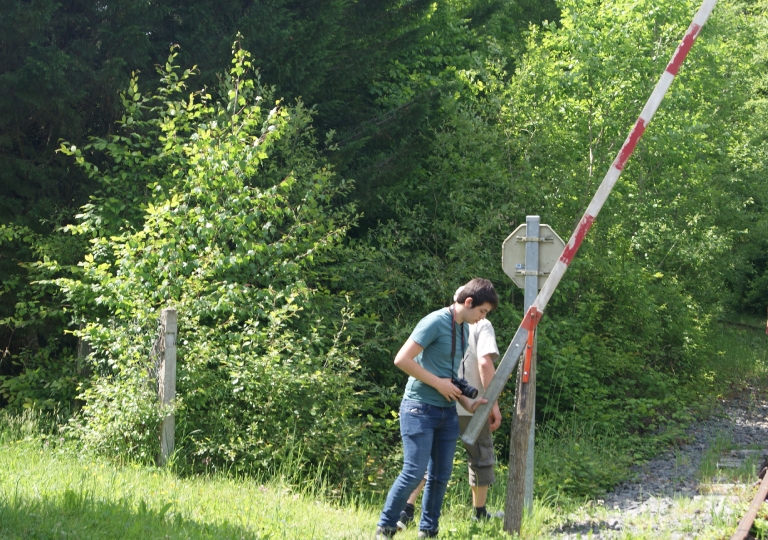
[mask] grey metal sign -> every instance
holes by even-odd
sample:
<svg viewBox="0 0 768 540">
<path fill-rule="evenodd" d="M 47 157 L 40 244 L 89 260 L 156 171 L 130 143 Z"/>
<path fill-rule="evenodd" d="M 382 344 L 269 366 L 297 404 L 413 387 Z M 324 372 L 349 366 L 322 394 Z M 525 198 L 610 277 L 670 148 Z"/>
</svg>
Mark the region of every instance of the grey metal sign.
<svg viewBox="0 0 768 540">
<path fill-rule="evenodd" d="M 534 271 L 538 277 L 538 289 L 541 289 L 564 249 L 565 243 L 549 225 L 540 223 L 538 238 L 527 237 L 527 224 L 521 224 L 504 241 L 502 247 L 502 266 L 504 271 L 520 288 L 525 289 L 525 275 L 532 275 L 530 270 L 526 271 L 525 265 L 526 255 L 526 243 L 537 241 L 539 245 L 539 255 L 538 270 Z"/>
</svg>

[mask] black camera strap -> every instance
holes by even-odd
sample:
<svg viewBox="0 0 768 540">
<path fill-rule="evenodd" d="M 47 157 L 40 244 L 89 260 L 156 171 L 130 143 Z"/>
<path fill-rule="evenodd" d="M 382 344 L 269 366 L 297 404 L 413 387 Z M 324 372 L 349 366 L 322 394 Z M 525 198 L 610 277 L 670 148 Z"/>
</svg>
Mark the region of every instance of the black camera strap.
<svg viewBox="0 0 768 540">
<path fill-rule="evenodd" d="M 455 310 L 452 305 L 449 310 L 452 316 L 451 327 L 451 358 L 452 366 L 451 377 L 453 377 L 453 370 L 455 359 L 456 340 L 455 337 Z M 464 323 L 460 323 L 461 339 L 462 364 L 463 366 L 464 356 L 466 351 L 465 348 Z"/>
</svg>

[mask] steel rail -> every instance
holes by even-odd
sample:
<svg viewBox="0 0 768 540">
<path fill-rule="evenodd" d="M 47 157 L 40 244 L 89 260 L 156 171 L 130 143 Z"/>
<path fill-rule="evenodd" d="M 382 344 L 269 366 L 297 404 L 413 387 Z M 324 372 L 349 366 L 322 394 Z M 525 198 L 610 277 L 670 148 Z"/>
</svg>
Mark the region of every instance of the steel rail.
<svg viewBox="0 0 768 540">
<path fill-rule="evenodd" d="M 768 496 L 768 473 L 763 471 L 764 475 L 758 491 L 753 500 L 747 512 L 740 522 L 734 534 L 732 535 L 730 540 L 745 540 L 748 536 L 752 526 L 757 516 L 758 511 Z"/>
<path fill-rule="evenodd" d="M 657 83 L 652 93 L 585 212 L 540 292 L 526 313 L 483 396 L 488 401 L 479 406 L 461 437 L 464 442 L 470 445 L 474 444 L 494 404 L 512 373 L 525 346 L 529 332 L 534 331 L 540 320 L 547 304 L 609 195 L 637 144 L 659 106 L 716 3 L 716 0 L 705 0 L 701 6 Z"/>
</svg>

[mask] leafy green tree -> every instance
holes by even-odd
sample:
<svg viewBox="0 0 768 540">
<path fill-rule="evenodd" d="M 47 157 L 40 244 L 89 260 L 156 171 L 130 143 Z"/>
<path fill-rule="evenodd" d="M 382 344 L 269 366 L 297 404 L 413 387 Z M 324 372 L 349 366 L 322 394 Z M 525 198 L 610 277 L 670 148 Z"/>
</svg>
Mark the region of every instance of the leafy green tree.
<svg viewBox="0 0 768 540">
<path fill-rule="evenodd" d="M 184 93 L 191 71 L 178 72 L 173 53 L 162 70 L 162 85 L 155 94 L 141 93 L 135 76 L 121 98 L 125 111 L 115 135 L 94 139 L 82 149 L 66 143 L 61 146 L 102 188 L 69 231 L 90 237 L 90 247 L 74 277 L 55 280 L 70 301 L 74 322 L 84 325 L 78 334 L 90 344 L 93 379 L 81 389 L 85 406 L 74 428 L 87 448 L 125 459 L 153 460 L 157 451 L 157 425 L 162 412 L 157 401 L 153 348 L 160 309 L 173 305 L 179 314 L 177 423 L 180 461 L 191 466 L 242 470 L 278 466 L 283 458 L 298 466 L 321 465 L 337 479 L 360 473 L 367 450 L 359 413 L 366 399 L 358 361 L 348 327 L 355 310 L 343 294 L 330 293 L 324 285 L 324 271 L 355 218 L 351 207 L 330 205 L 349 190 L 317 157 L 310 113 L 300 102 L 291 107 L 277 100 L 250 75 L 250 54 L 237 48 L 228 75 L 222 79 L 221 95 L 213 98 L 207 91 Z M 89 156 L 102 155 L 107 166 L 97 167 Z M 47 263 L 49 270 L 58 270 L 55 262 Z"/>
<path fill-rule="evenodd" d="M 668 2 L 563 2 L 561 23 L 533 28 L 514 77 L 507 76 L 502 64 L 483 56 L 473 69 L 457 70 L 451 93 L 441 93 L 441 122 L 431 125 L 429 151 L 422 166 L 382 193 L 394 216 L 370 232 L 367 242 L 379 251 L 365 256 L 381 261 L 369 269 L 372 285 L 364 296 L 388 295 L 379 305 L 383 318 L 394 325 L 392 347 L 402 341 L 419 315 L 449 300 L 456 285 L 478 274 L 493 279 L 502 295 L 502 308 L 491 318 L 503 343 L 520 320 L 521 300 L 498 267 L 498 251 L 504 237 L 529 214 L 537 213 L 566 238 L 580 217 L 683 34 L 697 5 Z M 720 134 L 747 133 L 746 116 L 736 112 L 733 105 L 751 100 L 744 75 L 750 71 L 754 30 L 738 31 L 761 23 L 739 4 L 722 4 L 708 24 L 547 311 L 546 321 L 540 326 L 540 419 L 554 427 L 574 416 L 608 430 L 619 424 L 632 436 L 651 433 L 679 414 L 688 380 L 705 384 L 701 370 L 710 323 L 720 308 L 727 276 L 723 264 L 740 221 L 731 219 L 745 203 L 741 182 L 734 183 L 729 172 L 743 167 L 727 147 L 738 139 L 724 139 Z M 381 94 L 394 99 L 419 82 L 415 76 L 402 78 L 407 81 Z M 381 381 L 400 382 L 387 376 L 386 356 L 382 354 Z"/>
<path fill-rule="evenodd" d="M 748 101 L 749 87 L 738 83 L 750 68 L 749 47 L 754 37 L 737 29 L 757 22 L 744 18 L 741 3 L 719 4 L 653 121 L 643 137 L 550 308 L 541 353 L 542 408 L 547 418 L 563 417 L 563 411 L 583 409 L 581 414 L 605 425 L 623 424 L 638 434 L 657 427 L 680 406 L 674 391 L 699 374 L 699 361 L 707 353 L 702 348 L 711 318 L 717 314 L 726 277 L 723 261 L 729 251 L 737 223 L 729 219 L 745 203 L 729 172 L 741 166 L 729 154 L 730 135 L 743 129 L 733 104 Z M 541 214 L 566 236 L 585 208 L 665 66 L 697 7 L 694 3 L 624 2 L 563 2 L 561 26 L 534 33 L 511 88 L 508 116 L 519 180 L 541 191 Z"/>
<path fill-rule="evenodd" d="M 0 222 L 10 231 L 28 231 L 4 240 L 0 249 L 0 279 L 4 284 L 0 297 L 0 339 L 6 354 L 0 366 L 0 374 L 16 395 L 26 395 L 20 402 L 29 405 L 34 395 L 38 405 L 53 406 L 49 398 L 55 396 L 56 406 L 67 409 L 74 395 L 43 390 L 57 388 L 61 369 L 76 348 L 76 340 L 62 334 L 67 324 L 53 314 L 60 312 L 59 298 L 49 290 L 43 291 L 30 283 L 48 277 L 28 264 L 44 254 L 66 265 L 74 264 L 86 249 L 78 237 L 63 239 L 55 230 L 72 222 L 76 209 L 87 201 L 94 184 L 62 154 L 55 153 L 61 138 L 80 144 L 89 133 L 107 134 L 118 113 L 117 89 L 128 82 L 131 70 L 148 68 L 167 52 L 167 43 L 153 43 L 153 3 L 119 0 L 108 5 L 89 2 L 67 2 L 3 0 L 0 4 L 0 78 L 4 91 L 0 99 Z M 16 378 L 29 372 L 39 382 L 34 389 Z M 64 377 L 77 379 L 78 371 L 73 371 Z M 11 394 L 3 396 L 17 404 Z"/>
<path fill-rule="evenodd" d="M 746 98 L 730 105 L 729 109 L 738 120 L 729 130 L 729 158 L 737 165 L 724 172 L 724 178 L 740 196 L 742 204 L 734 209 L 725 217 L 737 232 L 727 268 L 727 280 L 731 294 L 728 304 L 733 311 L 765 315 L 768 305 L 768 221 L 766 214 L 768 199 L 768 186 L 765 181 L 765 165 L 768 161 L 766 110 L 768 94 L 768 80 L 765 75 L 768 64 L 768 48 L 766 44 L 766 19 L 768 4 L 763 1 L 743 6 L 738 18 L 739 26 L 733 30 L 739 38 L 738 50 L 746 68 L 738 76 Z"/>
<path fill-rule="evenodd" d="M 424 174 L 433 151 L 434 125 L 450 122 L 451 96 L 484 69 L 484 57 L 498 54 L 503 43 L 519 41 L 520 22 L 555 13 L 552 2 L 533 7 L 494 2 L 455 2 L 433 6 L 423 1 L 352 3 L 337 0 L 310 4 L 170 2 L 149 5 L 127 0 L 106 6 L 38 4 L 35 11 L 10 0 L 1 38 L 15 51 L 0 68 L 10 90 L 0 106 L 9 122 L 0 125 L 0 132 L 16 133 L 49 132 L 45 145 L 34 147 L 32 138 L 10 149 L 7 157 L 18 164 L 4 169 L 7 173 L 8 202 L 17 214 L 13 225 L 34 229 L 36 241 L 47 243 L 46 254 L 67 267 L 79 259 L 85 249 L 84 236 L 71 237 L 64 252 L 52 253 L 49 247 L 65 245 L 51 232 L 72 222 L 73 209 L 87 202 L 84 213 L 97 212 L 102 234 L 141 222 L 147 184 L 164 164 L 153 161 L 146 170 L 103 179 L 100 184 L 52 150 L 60 137 L 82 147 L 86 131 L 103 137 L 122 115 L 116 89 L 127 83 L 131 70 L 142 69 L 141 87 L 151 87 L 155 81 L 150 68 L 170 42 L 181 43 L 181 62 L 200 66 L 200 75 L 189 81 L 192 89 L 216 84 L 217 74 L 226 63 L 232 36 L 239 27 L 264 79 L 277 84 L 276 96 L 301 96 L 313 103 L 315 123 L 324 132 L 336 132 L 337 151 L 325 154 L 339 171 L 356 178 L 358 187 L 350 194 L 366 208 L 356 235 L 361 236 L 380 218 L 393 216 L 401 182 Z M 18 266 L 34 259 L 39 247 L 19 240 L 4 242 L 0 265 L 6 286 L 0 301 L 0 318 L 5 324 L 2 337 L 10 355 L 0 367 L 8 382 L 32 368 L 37 349 L 29 343 L 61 341 L 62 321 L 30 319 L 15 306 L 28 303 L 23 298 L 40 294 L 29 283 L 46 277 L 32 274 Z M 21 167 L 48 176 L 70 191 L 66 196 L 13 173 Z M 112 165 L 96 154 L 88 159 L 102 171 L 109 171 Z M 56 312 L 57 297 L 44 294 L 45 312 Z M 364 295 L 371 292 L 375 302 L 389 303 L 382 291 L 359 291 Z M 511 63 L 512 55 L 493 59 L 495 70 Z M 369 302 L 366 313 L 374 317 L 385 311 Z M 24 187 L 29 193 L 24 203 L 12 189 Z M 34 84 L 32 74 L 57 83 Z M 377 337 L 365 341 L 372 346 L 381 340 Z M 76 347 L 70 337 L 67 346 L 71 352 Z M 22 387 L 15 385 L 14 394 L 21 395 Z M 469 94 L 487 91 L 478 86 Z M 30 388 L 27 397 L 39 394 Z M 43 190 L 51 196 L 42 201 Z"/>
<path fill-rule="evenodd" d="M 5 144 L 0 186 L 10 210 L 0 231 L 0 318 L 9 355 L 0 366 L 2 396 L 15 406 L 55 407 L 72 399 L 78 379 L 93 377 L 81 390 L 85 405 L 78 429 L 86 443 L 111 454 L 151 460 L 160 412 L 154 395 L 152 343 L 159 309 L 172 303 L 181 313 L 182 400 L 177 404 L 184 459 L 197 466 L 270 467 L 299 449 L 304 464 L 326 462 L 338 478 L 360 477 L 365 448 L 391 449 L 398 438 L 391 418 L 404 379 L 390 360 L 419 317 L 449 300 L 457 285 L 478 275 L 493 279 L 503 301 L 491 318 L 503 344 L 519 323 L 522 299 L 498 265 L 500 243 L 527 214 L 536 213 L 567 238 L 611 162 L 698 6 L 692 1 L 501 2 L 478 0 L 439 2 L 173 2 L 97 5 L 34 3 L 34 11 L 9 0 L 0 25 L 0 44 L 12 53 L 0 60 L 0 76 L 10 91 L 0 99 L 0 143 Z M 766 297 L 765 192 L 765 2 L 720 2 L 551 303 L 540 329 L 539 419 L 555 430 L 573 417 L 601 428 L 620 425 L 633 445 L 679 413 L 685 385 L 700 378 L 709 325 L 725 304 L 764 313 Z M 168 43 L 180 43 L 179 55 L 155 76 L 147 69 L 165 55 Z M 233 38 L 239 29 L 246 50 L 223 76 Z M 583 486 L 598 490 L 611 476 L 584 470 Z M 75 355 L 77 336 L 95 347 L 88 363 Z M 274 90 L 243 77 L 249 60 Z M 177 72 L 173 64 L 199 65 L 197 77 Z M 83 206 L 75 224 L 66 205 Z M 49 234 L 63 225 L 75 235 Z M 53 154 L 59 136 L 71 141 Z M 86 131 L 98 136 L 84 145 Z"/>
<path fill-rule="evenodd" d="M 63 334 L 62 328 L 67 328 L 69 321 L 58 287 L 44 282 L 53 276 L 44 266 L 29 261 L 56 258 L 74 262 L 82 253 L 80 240 L 61 235 L 48 236 L 19 225 L 0 225 L 0 248 L 3 252 L 16 254 L 19 272 L 6 277 L 0 286 L 0 296 L 14 297 L 13 309 L 6 317 L 0 317 L 0 327 L 10 328 L 9 339 L 1 355 L 5 365 L 0 378 L 0 396 L 15 410 L 32 407 L 66 416 L 77 405 L 74 400 L 79 382 L 87 372 L 87 367 L 77 353 L 78 341 L 71 335 Z M 20 353 L 11 353 L 16 343 L 23 343 Z"/>
<path fill-rule="evenodd" d="M 88 135 L 107 136 L 122 113 L 117 90 L 126 86 L 133 71 L 142 71 L 142 88 L 152 88 L 157 83 L 152 65 L 164 63 L 168 43 L 179 43 L 182 65 L 199 65 L 200 75 L 191 81 L 192 89 L 215 86 L 230 57 L 230 44 L 239 30 L 265 80 L 277 86 L 276 94 L 291 101 L 299 97 L 313 106 L 320 132 L 344 132 L 347 139 L 364 126 L 365 140 L 379 132 L 378 141 L 391 136 L 380 134 L 408 116 L 391 115 L 375 103 L 375 96 L 369 91 L 371 82 L 389 69 L 390 62 L 428 35 L 434 25 L 427 24 L 432 4 L 423 0 L 404 2 L 353 2 L 338 0 L 311 2 L 180 2 L 169 0 L 152 3 L 122 0 L 105 5 L 76 1 L 63 4 L 41 0 L 30 2 L 3 0 L 0 27 L 0 79 L 5 90 L 0 101 L 0 222 L 34 231 L 34 237 L 50 247 L 60 242 L 47 240 L 57 228 L 72 223 L 72 216 L 97 188 L 90 177 L 55 151 L 61 138 L 82 147 Z M 4 244 L 0 256 L 0 275 L 5 285 L 0 301 L 0 319 L 5 322 L 0 338 L 9 355 L 0 366 L 0 375 L 17 376 L 26 369 L 19 358 L 30 353 L 28 344 L 59 339 L 62 326 L 53 323 L 44 327 L 26 320 L 14 307 L 31 294 L 29 281 L 35 279 L 19 265 L 35 259 L 36 247 L 17 239 Z M 360 158 L 359 146 L 346 144 L 347 152 L 330 153 L 338 170 L 359 172 L 352 162 Z M 111 210 L 135 215 L 136 208 L 127 199 L 127 192 L 135 193 L 135 184 L 125 191 L 118 183 L 113 190 L 121 203 Z M 66 253 L 48 254 L 64 264 L 72 264 L 86 247 L 69 242 Z M 407 122 L 400 133 L 419 129 L 419 122 Z M 368 183 L 368 174 L 359 174 L 360 186 Z"/>
</svg>

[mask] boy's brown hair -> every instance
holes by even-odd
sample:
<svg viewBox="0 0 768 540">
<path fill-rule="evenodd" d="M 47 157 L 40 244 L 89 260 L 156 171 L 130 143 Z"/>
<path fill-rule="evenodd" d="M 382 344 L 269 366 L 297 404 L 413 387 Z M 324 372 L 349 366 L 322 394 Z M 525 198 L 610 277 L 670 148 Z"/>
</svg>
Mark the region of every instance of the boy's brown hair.
<svg viewBox="0 0 768 540">
<path fill-rule="evenodd" d="M 480 306 L 485 303 L 490 303 L 494 311 L 498 306 L 498 296 L 491 281 L 481 278 L 475 278 L 467 283 L 456 297 L 456 301 L 463 304 L 467 298 L 472 298 L 472 307 Z"/>
</svg>

